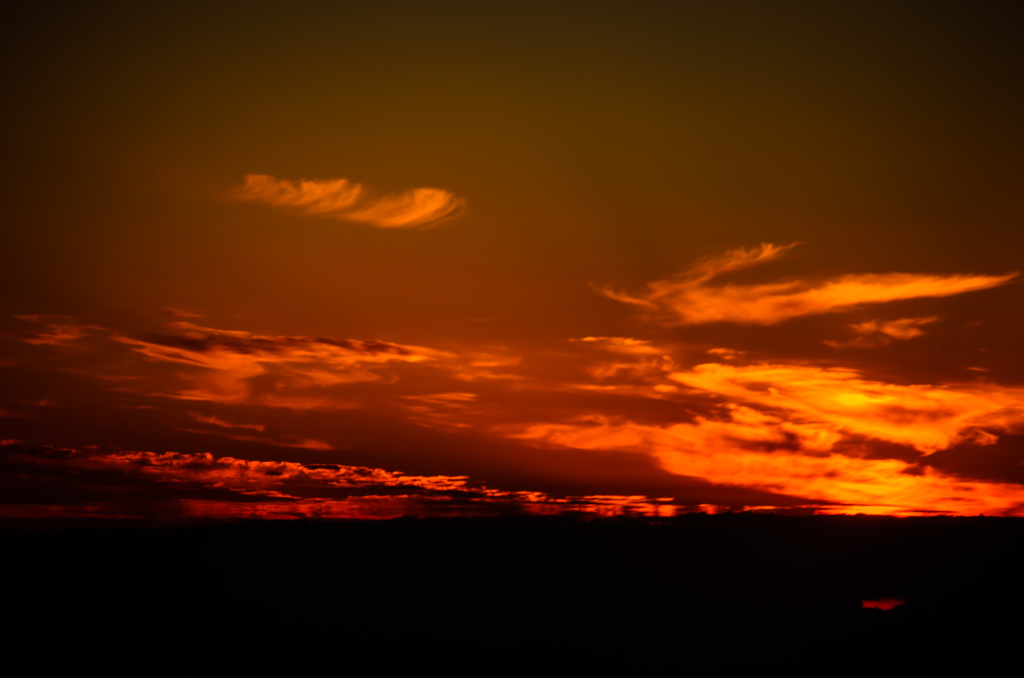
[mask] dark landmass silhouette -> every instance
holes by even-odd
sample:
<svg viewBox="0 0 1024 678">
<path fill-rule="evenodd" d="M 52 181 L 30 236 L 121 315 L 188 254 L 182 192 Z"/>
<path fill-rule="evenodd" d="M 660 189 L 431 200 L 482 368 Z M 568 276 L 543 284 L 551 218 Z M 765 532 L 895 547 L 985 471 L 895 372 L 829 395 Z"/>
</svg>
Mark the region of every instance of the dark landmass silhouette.
<svg viewBox="0 0 1024 678">
<path fill-rule="evenodd" d="M 1014 518 L 806 516 L 740 513 L 715 515 L 691 514 L 670 519 L 484 518 L 399 519 L 386 521 L 263 521 L 162 526 L 88 523 L 63 526 L 29 521 L 3 524 L 9 650 L 46 662 L 188 668 L 215 658 L 227 666 L 296 670 L 310 662 L 331 661 L 331 671 L 345 671 L 366 660 L 379 671 L 389 666 L 452 667 L 472 661 L 478 673 L 508 668 L 636 669 L 671 666 L 681 673 L 734 667 L 788 669 L 802 666 L 834 673 L 844 666 L 919 666 L 1010 652 L 1019 639 L 1024 520 Z M 905 599 L 890 610 L 863 607 L 863 600 Z"/>
</svg>

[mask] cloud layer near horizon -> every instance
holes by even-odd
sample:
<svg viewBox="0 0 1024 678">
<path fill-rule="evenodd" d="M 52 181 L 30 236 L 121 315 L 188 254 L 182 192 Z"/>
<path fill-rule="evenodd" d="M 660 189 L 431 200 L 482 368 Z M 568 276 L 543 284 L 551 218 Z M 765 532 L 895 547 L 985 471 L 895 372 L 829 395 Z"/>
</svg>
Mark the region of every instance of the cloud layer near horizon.
<svg viewBox="0 0 1024 678">
<path fill-rule="evenodd" d="M 489 488 L 464 476 L 417 476 L 375 468 L 326 463 L 307 464 L 284 461 L 259 461 L 223 456 L 170 452 L 85 450 L 26 445 L 0 439 L 0 517 L 81 517 L 173 519 L 218 518 L 391 518 L 407 515 L 442 516 L 509 514 L 554 514 L 580 512 L 601 515 L 673 515 L 690 507 L 676 506 L 671 499 L 656 499 L 639 496 L 607 496 L 553 497 L 537 491 L 506 491 Z"/>
<path fill-rule="evenodd" d="M 644 308 L 669 325 L 692 325 L 723 322 L 769 326 L 797 317 L 847 310 L 863 305 L 930 297 L 943 297 L 1000 286 L 1018 276 L 1016 272 L 1000 275 L 942 275 L 899 273 L 877 274 L 850 274 L 821 281 L 797 280 L 760 284 L 712 284 L 712 280 L 720 276 L 781 258 L 794 244 L 783 246 L 765 243 L 751 249 L 739 248 L 699 262 L 676 276 L 648 283 L 648 292 L 636 296 L 603 287 L 598 290 L 607 297 Z"/>
<path fill-rule="evenodd" d="M 904 307 L 902 317 L 839 317 L 798 328 L 798 351 L 770 355 L 795 336 L 773 326 L 790 317 L 900 299 L 951 294 L 1003 284 L 1013 276 L 888 274 L 870 295 L 844 275 L 822 283 L 719 284 L 716 277 L 780 257 L 788 248 L 764 245 L 704 260 L 675 280 L 674 296 L 626 300 L 670 317 L 666 323 L 708 324 L 712 306 L 689 305 L 696 299 L 721 301 L 715 318 L 764 326 L 753 343 L 718 344 L 728 328 L 686 330 L 716 343 L 683 343 L 676 329 L 655 328 L 656 337 L 585 336 L 528 352 L 497 346 L 446 344 L 444 349 L 411 343 L 280 334 L 213 327 L 217 321 L 189 322 L 199 313 L 162 310 L 175 319 L 152 331 L 126 331 L 61 316 L 22 315 L 20 327 L 2 334 L 24 347 L 23 387 L 0 401 L 9 431 L 46 431 L 57 420 L 78 431 L 82 414 L 64 410 L 63 395 L 48 386 L 32 399 L 22 392 L 29 384 L 77 381 L 65 394 L 118 431 L 127 424 L 156 433 L 140 442 L 118 443 L 124 449 L 152 449 L 165 444 L 237 458 L 275 459 L 287 449 L 293 460 L 339 460 L 443 475 L 469 467 L 482 478 L 556 478 L 563 496 L 578 494 L 561 481 L 578 482 L 604 463 L 598 491 L 611 496 L 689 496 L 681 503 L 741 506 L 816 506 L 820 511 L 888 513 L 1019 514 L 1024 501 L 1024 387 L 992 381 L 999 373 L 978 366 L 979 353 L 944 353 L 941 372 L 929 361 L 923 377 L 912 378 L 903 361 L 943 342 L 962 342 L 982 319 L 943 317 L 942 336 L 925 334 L 941 317 Z M 810 301 L 841 289 L 841 303 L 816 305 Z M 857 335 L 846 343 L 822 338 L 838 330 Z M 82 447 L 107 441 L 77 438 L 66 445 Z M 822 341 L 835 348 L 860 347 L 874 350 L 837 352 L 822 347 Z M 21 359 L 10 359 L 5 369 L 21 369 Z M 620 484 L 624 468 L 637 475 Z M 3 436 L 38 441 L 19 432 Z"/>
<path fill-rule="evenodd" d="M 395 195 L 371 198 L 363 185 L 345 179 L 292 181 L 261 174 L 250 174 L 245 176 L 245 183 L 228 194 L 235 200 L 260 202 L 281 208 L 295 208 L 306 215 L 321 215 L 348 221 L 364 223 L 381 228 L 405 228 L 435 224 L 459 214 L 465 207 L 465 200 L 445 190 L 436 188 L 417 188 Z"/>
</svg>

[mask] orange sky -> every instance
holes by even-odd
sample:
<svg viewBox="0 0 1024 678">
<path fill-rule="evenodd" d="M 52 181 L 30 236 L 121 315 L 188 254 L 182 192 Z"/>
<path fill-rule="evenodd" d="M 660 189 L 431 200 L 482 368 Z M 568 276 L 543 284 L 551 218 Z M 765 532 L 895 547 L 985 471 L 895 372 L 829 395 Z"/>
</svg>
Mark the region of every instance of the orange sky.
<svg viewBox="0 0 1024 678">
<path fill-rule="evenodd" d="M 537 3 L 381 3 L 151 4 L 26 8 L 17 13 L 6 47 L 2 248 L 6 254 L 0 308 L 0 433 L 5 515 L 366 516 L 589 512 L 664 515 L 690 510 L 767 509 L 890 514 L 1017 514 L 1024 510 L 1024 364 L 1020 358 L 1022 217 L 1021 49 L 1017 19 L 998 10 L 907 4 Z"/>
</svg>

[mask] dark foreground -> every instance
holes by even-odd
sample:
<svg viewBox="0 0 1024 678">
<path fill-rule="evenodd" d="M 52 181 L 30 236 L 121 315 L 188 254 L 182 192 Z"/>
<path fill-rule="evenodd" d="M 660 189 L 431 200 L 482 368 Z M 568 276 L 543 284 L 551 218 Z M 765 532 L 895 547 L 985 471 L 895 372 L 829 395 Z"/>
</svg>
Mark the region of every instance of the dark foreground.
<svg viewBox="0 0 1024 678">
<path fill-rule="evenodd" d="M 8 525 L 2 531 L 5 570 L 4 614 L 14 627 L 5 634 L 9 655 L 28 654 L 43 666 L 173 667 L 222 666 L 290 669 L 329 662 L 333 673 L 367 660 L 381 669 L 399 665 L 493 672 L 502 667 L 632 669 L 673 667 L 673 673 L 711 673 L 734 666 L 816 669 L 831 674 L 845 667 L 941 665 L 949 660 L 1019 655 L 1024 597 L 1024 520 L 999 518 L 790 517 L 752 514 L 691 515 L 655 522 L 635 519 L 583 520 L 559 518 L 404 519 L 374 522 L 261 522 L 159 527 L 105 526 L 50 528 Z M 906 599 L 906 604 L 887 611 L 862 608 L 863 599 Z"/>
</svg>

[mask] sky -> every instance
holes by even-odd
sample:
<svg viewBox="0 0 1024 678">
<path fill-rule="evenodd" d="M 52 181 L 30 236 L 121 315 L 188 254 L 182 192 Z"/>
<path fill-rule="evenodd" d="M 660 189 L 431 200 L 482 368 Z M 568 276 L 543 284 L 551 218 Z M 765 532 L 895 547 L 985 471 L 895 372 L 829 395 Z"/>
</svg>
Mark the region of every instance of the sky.
<svg viewBox="0 0 1024 678">
<path fill-rule="evenodd" d="M 0 296 L 0 515 L 180 518 L 530 514 L 671 515 L 688 511 L 762 510 L 903 515 L 1016 515 L 1024 512 L 1024 364 L 1020 350 L 1024 238 L 1021 19 L 1009 4 L 980 2 L 589 2 L 15 3 L 3 28 L 4 81 Z"/>
</svg>

